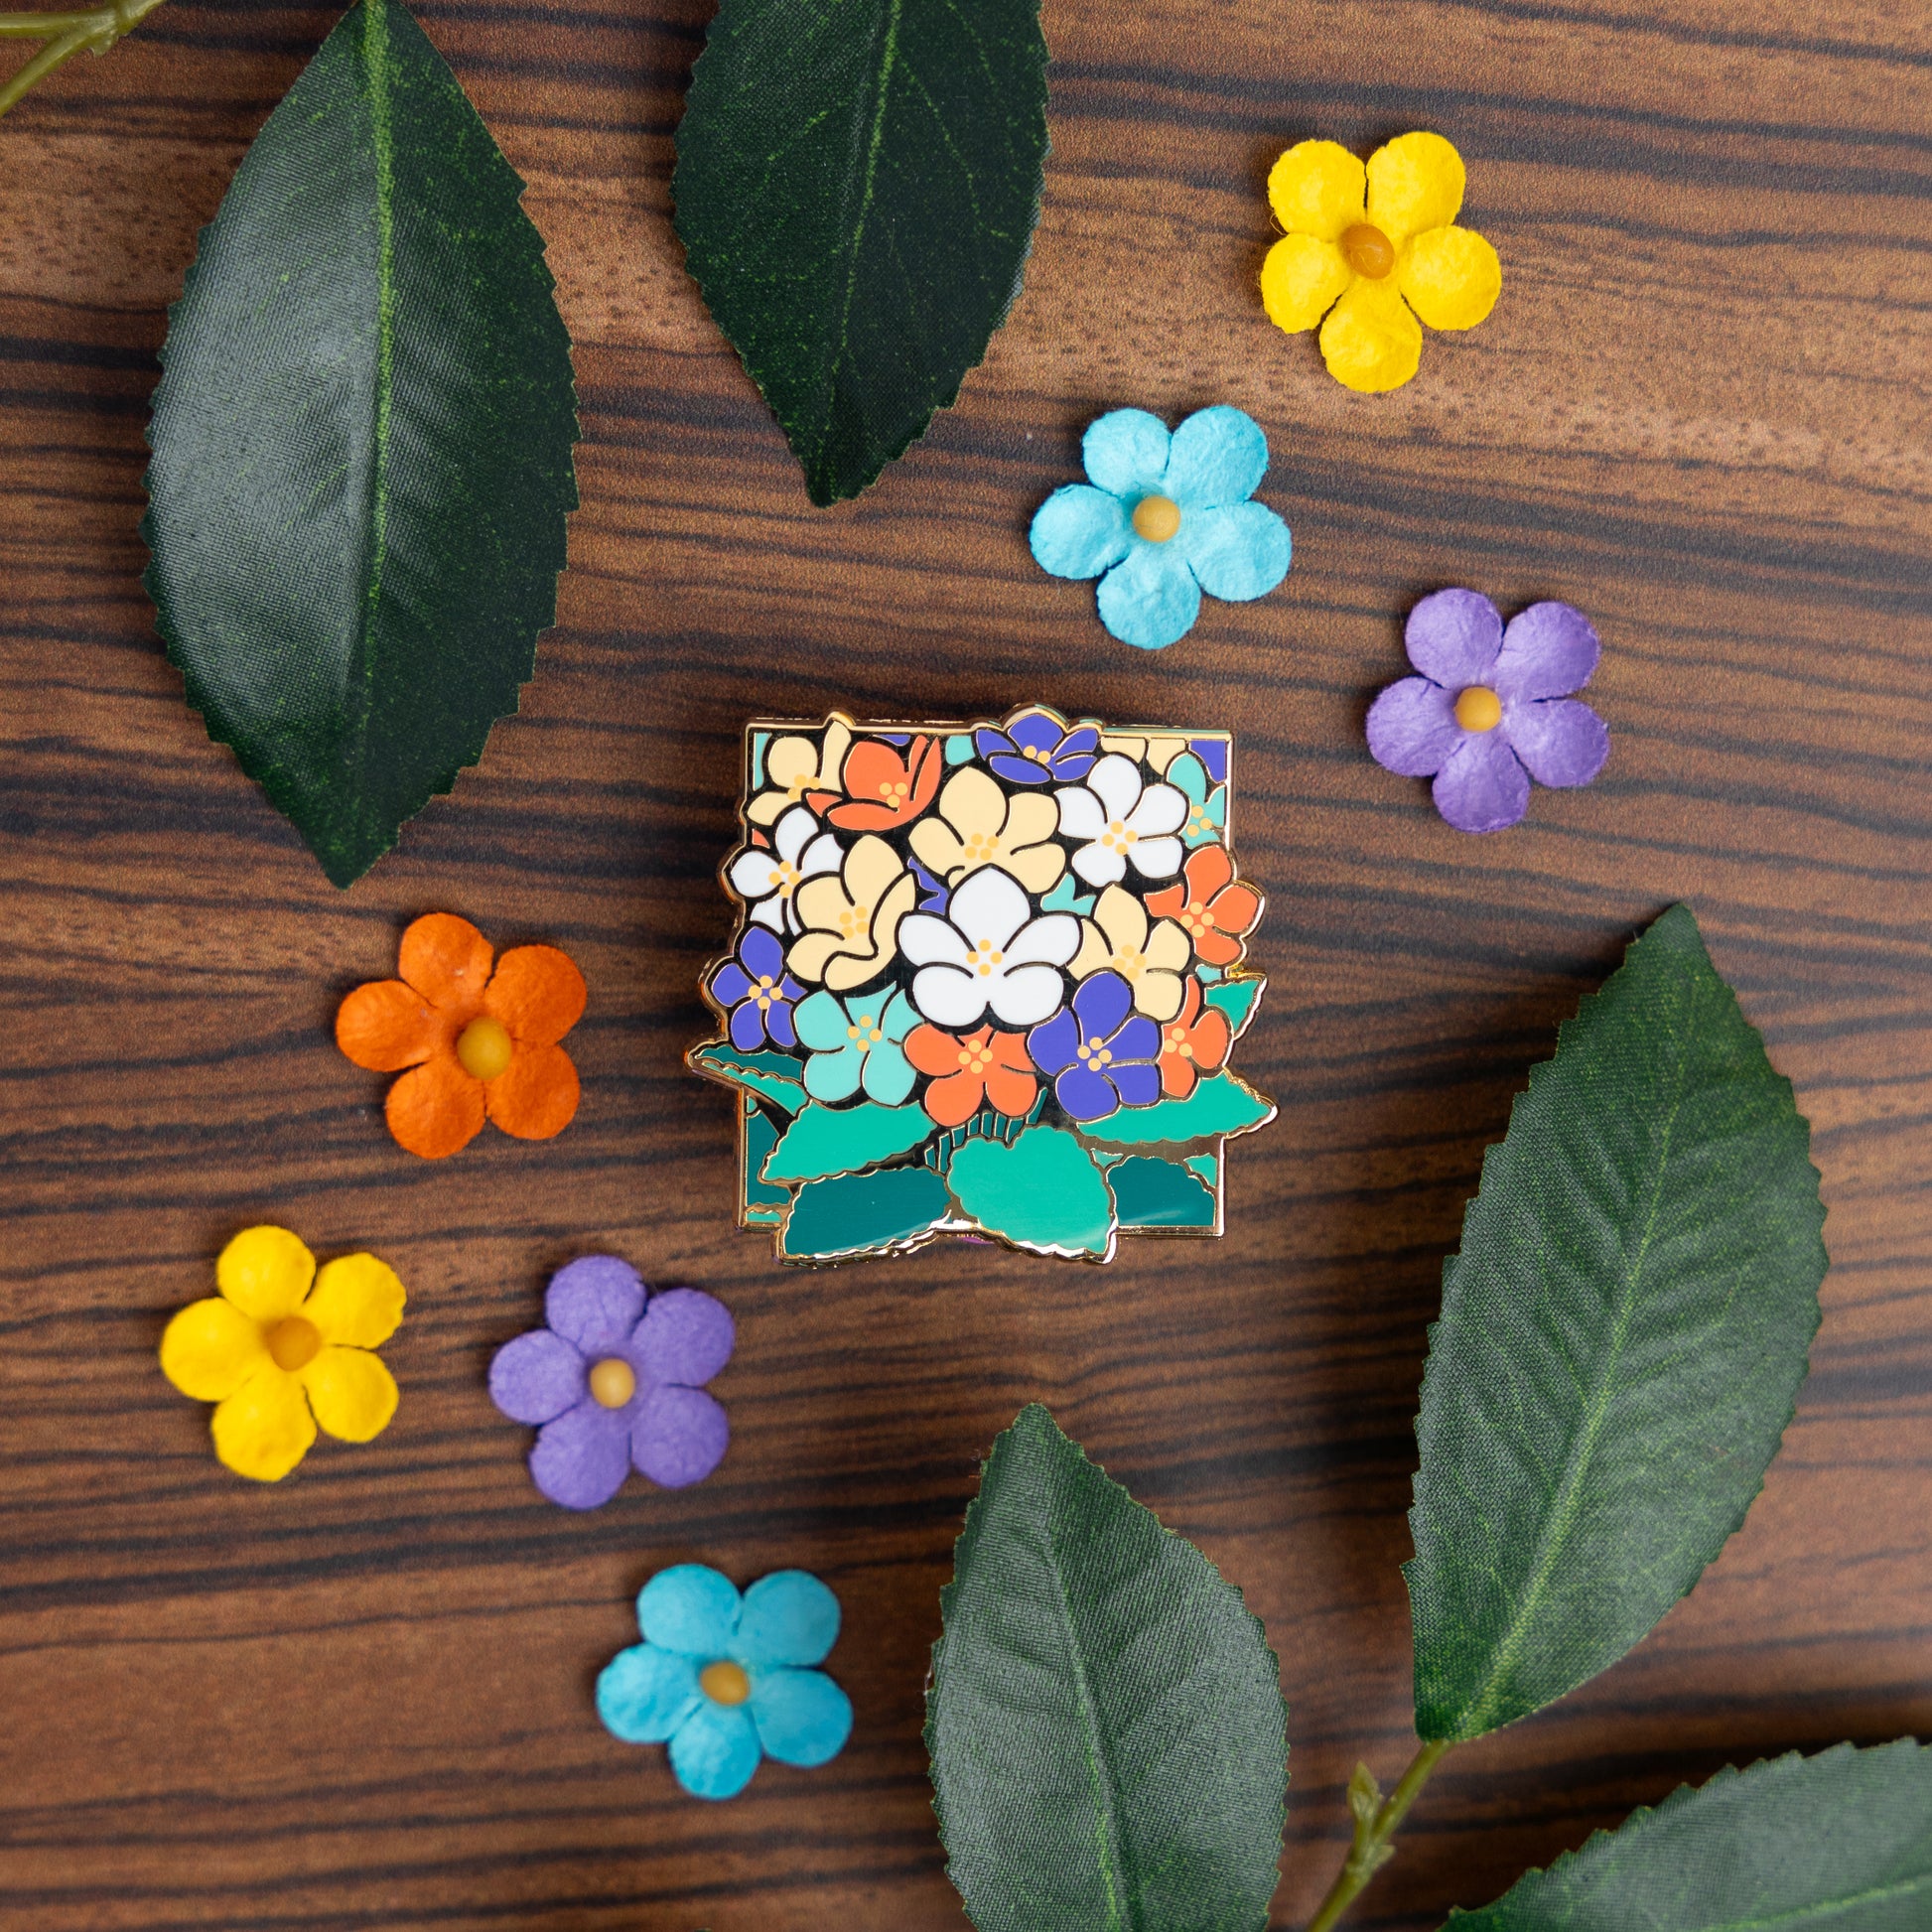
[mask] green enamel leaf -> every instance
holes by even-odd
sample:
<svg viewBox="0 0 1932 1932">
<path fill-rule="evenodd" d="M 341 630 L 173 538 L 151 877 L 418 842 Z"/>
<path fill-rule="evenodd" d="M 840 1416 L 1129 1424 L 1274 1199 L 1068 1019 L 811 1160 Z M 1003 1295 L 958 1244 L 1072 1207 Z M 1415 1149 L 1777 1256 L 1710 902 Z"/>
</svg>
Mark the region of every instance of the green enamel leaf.
<svg viewBox="0 0 1932 1932">
<path fill-rule="evenodd" d="M 979 1932 L 1260 1932 L 1276 1885 L 1287 1789 L 1286 1720 L 1277 1660 L 1240 1595 L 1193 1545 L 1172 1533 L 1097 1467 L 1035 1404 L 996 1442 L 956 1548 L 954 1581 L 941 1592 L 943 1635 L 934 1650 L 924 1732 L 949 1871 Z"/>
<path fill-rule="evenodd" d="M 1556 1057 L 1534 1070 L 1501 1144 L 1488 1150 L 1458 1254 L 1449 1262 L 1422 1394 L 1408 1582 L 1414 1626 L 1416 1726 L 1424 1739 L 1469 1739 L 1542 1708 L 1622 1657 L 1691 1587 L 1742 1520 L 1790 1417 L 1819 1318 L 1823 1210 L 1805 1120 L 1709 957 L 1689 908 L 1667 911 L 1629 951 L 1622 966 L 1562 1030 Z"/>
<path fill-rule="evenodd" d="M 788 1113 L 795 1113 L 807 1102 L 802 1082 L 802 1061 L 775 1051 L 743 1052 L 729 1045 L 705 1044 L 689 1051 L 686 1062 L 696 1071 L 757 1094 Z"/>
<path fill-rule="evenodd" d="M 1451 1913 L 1454 1932 L 1633 1932 L 1633 1928 L 1669 1928 L 1669 1932 L 1922 1932 L 1932 1921 L 1932 1749 L 1904 1739 L 1867 1750 L 1844 1744 L 1808 1759 L 1795 1754 L 1720 1773 L 1699 1789 L 1682 1788 L 1656 1809 L 1638 1810 L 1618 1831 L 1594 1835 L 1582 1850 L 1522 1878 L 1502 1899 L 1479 1911 Z"/>
<path fill-rule="evenodd" d="M 1081 1129 L 1088 1139 L 1113 1147 L 1188 1142 L 1208 1137 L 1249 1132 L 1275 1118 L 1275 1107 L 1233 1073 L 1224 1071 L 1203 1077 L 1185 1100 L 1164 1099 L 1149 1107 L 1126 1109 Z"/>
<path fill-rule="evenodd" d="M 816 504 L 857 494 L 923 432 L 934 409 L 950 405 L 1015 298 L 1038 210 L 1046 142 L 1046 50 L 1034 0 L 723 0 L 694 70 L 678 135 L 673 197 L 688 265 L 713 315 L 781 422 Z"/>
<path fill-rule="evenodd" d="M 1107 1182 L 1084 1148 L 1070 1135 L 1058 1129 L 1035 1126 L 1009 1145 L 997 1139 L 971 1140 L 956 1150 L 948 1167 L 947 1179 L 963 1213 L 989 1232 L 1035 1249 L 1066 1255 L 1108 1255 L 1114 1243 L 1114 1204 Z"/>
<path fill-rule="evenodd" d="M 741 1097 L 744 1119 L 744 1153 L 742 1218 L 750 1225 L 778 1225 L 792 1202 L 789 1188 L 772 1185 L 759 1178 L 759 1171 L 779 1138 L 777 1129 L 752 1093 L 746 1091 Z"/>
<path fill-rule="evenodd" d="M 1121 1160 L 1108 1170 L 1108 1181 L 1115 1199 L 1119 1224 L 1123 1228 L 1213 1228 L 1217 1219 L 1215 1193 L 1181 1164 L 1137 1155 Z"/>
<path fill-rule="evenodd" d="M 1204 991 L 1204 1003 L 1219 1010 L 1226 1018 L 1232 1035 L 1239 1037 L 1249 1023 L 1267 984 L 1265 977 L 1256 976 L 1218 982 Z"/>
<path fill-rule="evenodd" d="M 203 239 L 171 321 L 149 433 L 148 587 L 191 704 L 297 827 L 337 886 L 347 886 L 394 844 L 401 824 L 480 758 L 493 720 L 515 709 L 540 630 L 553 621 L 567 514 L 577 501 L 570 455 L 577 431 L 569 345 L 538 234 L 518 206 L 522 186 L 447 67 L 399 0 L 364 0 L 345 16 L 261 130 Z"/>
<path fill-rule="evenodd" d="M 797 1115 L 762 1168 L 762 1177 L 768 1182 L 795 1183 L 869 1168 L 916 1147 L 939 1131 L 918 1106 L 889 1107 L 871 1102 L 836 1109 L 812 1101 Z"/>
<path fill-rule="evenodd" d="M 932 1229 L 945 1219 L 951 1206 L 943 1179 L 923 1166 L 829 1177 L 807 1183 L 798 1192 L 783 1231 L 780 1253 L 787 1260 L 833 1259 L 909 1240 Z"/>
</svg>

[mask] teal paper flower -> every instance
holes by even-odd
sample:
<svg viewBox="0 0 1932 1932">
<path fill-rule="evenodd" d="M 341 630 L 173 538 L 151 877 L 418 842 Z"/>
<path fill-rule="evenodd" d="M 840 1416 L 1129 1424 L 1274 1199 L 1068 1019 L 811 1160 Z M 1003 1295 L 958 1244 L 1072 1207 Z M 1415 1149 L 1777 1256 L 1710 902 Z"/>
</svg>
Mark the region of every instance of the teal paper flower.
<svg viewBox="0 0 1932 1932">
<path fill-rule="evenodd" d="M 818 1668 L 836 1641 L 840 1620 L 839 1600 L 823 1583 L 801 1570 L 772 1573 L 741 1594 L 725 1576 L 708 1566 L 685 1564 L 657 1573 L 638 1594 L 637 1611 L 642 1643 L 620 1652 L 599 1676 L 596 1693 L 598 1714 L 611 1732 L 628 1743 L 667 1743 L 671 1769 L 686 1792 L 705 1799 L 731 1799 L 749 1784 L 762 1756 L 807 1769 L 824 1764 L 840 1752 L 852 1731 L 852 1707 L 846 1693 Z"/>
<path fill-rule="evenodd" d="M 1029 540 L 1036 561 L 1053 576 L 1100 580 L 1097 599 L 1101 620 L 1113 636 L 1141 648 L 1160 649 L 1182 637 L 1195 621 L 1202 592 L 1226 601 L 1250 601 L 1276 588 L 1291 567 L 1290 529 L 1274 511 L 1249 500 L 1267 469 L 1265 434 L 1243 411 L 1221 404 L 1191 415 L 1172 435 L 1157 417 L 1138 409 L 1116 410 L 1097 419 L 1085 431 L 1081 453 L 1089 483 L 1063 486 L 1043 503 L 1033 521 Z"/>
<path fill-rule="evenodd" d="M 862 1091 L 867 1099 L 894 1107 L 907 1100 L 915 1082 L 914 1071 L 900 1044 L 918 1024 L 918 1016 L 905 993 L 889 986 L 842 1000 L 821 989 L 798 1004 L 793 1017 L 797 1037 L 810 1051 L 804 1074 L 804 1087 L 813 1098 L 830 1104 L 845 1100 Z"/>
<path fill-rule="evenodd" d="M 1163 776 L 1187 799 L 1188 813 L 1179 835 L 1186 847 L 1193 848 L 1223 841 L 1226 821 L 1226 789 L 1224 784 L 1213 784 L 1200 759 L 1191 751 L 1174 759 Z"/>
</svg>

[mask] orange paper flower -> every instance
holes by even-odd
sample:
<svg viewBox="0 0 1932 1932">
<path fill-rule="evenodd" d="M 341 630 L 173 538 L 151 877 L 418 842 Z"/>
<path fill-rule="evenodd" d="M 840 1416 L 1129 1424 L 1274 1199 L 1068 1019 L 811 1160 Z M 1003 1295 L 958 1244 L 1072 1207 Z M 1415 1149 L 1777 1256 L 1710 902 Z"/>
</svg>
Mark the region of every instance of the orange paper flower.
<svg viewBox="0 0 1932 1932">
<path fill-rule="evenodd" d="M 1038 1081 L 1023 1035 L 982 1027 L 967 1035 L 956 1035 L 922 1024 L 905 1039 L 901 1051 L 917 1070 L 935 1076 L 921 1098 L 926 1113 L 937 1125 L 949 1129 L 963 1124 L 986 1105 L 1011 1118 L 1027 1115 L 1038 1094 Z"/>
<path fill-rule="evenodd" d="M 831 802 L 835 794 L 811 794 L 807 802 L 830 805 L 825 814 L 830 823 L 843 829 L 879 832 L 909 823 L 927 810 L 937 792 L 945 765 L 939 742 L 923 735 L 912 738 L 902 756 L 895 747 L 875 738 L 855 742 L 843 762 L 842 779 L 846 795 L 844 802 Z"/>
<path fill-rule="evenodd" d="M 511 949 L 492 968 L 492 949 L 471 922 L 447 913 L 430 913 L 411 923 L 400 942 L 397 979 L 362 984 L 344 1000 L 335 1024 L 338 1045 L 356 1065 L 378 1072 L 410 1068 L 389 1090 L 384 1108 L 391 1134 L 404 1149 L 425 1159 L 441 1159 L 466 1147 L 487 1118 L 514 1138 L 550 1139 L 571 1123 L 581 1089 L 574 1064 L 558 1043 L 583 1014 L 587 995 L 583 976 L 563 951 L 542 944 Z"/>
<path fill-rule="evenodd" d="M 1191 976 L 1186 979 L 1183 1005 L 1177 1018 L 1163 1028 L 1159 1063 L 1163 1093 L 1171 1099 L 1184 1099 L 1192 1093 L 1201 1074 L 1217 1070 L 1224 1064 L 1232 1041 L 1226 1017 L 1215 1007 L 1204 1007 L 1199 981 Z"/>
<path fill-rule="evenodd" d="M 1224 846 L 1213 844 L 1197 848 L 1185 862 L 1182 881 L 1147 897 L 1146 905 L 1149 914 L 1175 920 L 1185 931 L 1199 960 L 1225 968 L 1239 961 L 1245 952 L 1245 938 L 1261 917 L 1263 900 L 1253 888 L 1236 880 L 1233 864 Z"/>
</svg>

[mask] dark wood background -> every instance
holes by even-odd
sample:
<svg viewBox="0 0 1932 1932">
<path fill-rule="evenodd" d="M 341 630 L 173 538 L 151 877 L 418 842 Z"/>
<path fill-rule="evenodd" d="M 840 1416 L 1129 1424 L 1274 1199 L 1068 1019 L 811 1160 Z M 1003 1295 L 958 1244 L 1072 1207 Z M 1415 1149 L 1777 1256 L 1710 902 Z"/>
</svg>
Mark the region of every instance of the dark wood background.
<svg viewBox="0 0 1932 1932">
<path fill-rule="evenodd" d="M 1054 155 L 1024 298 L 955 411 L 857 504 L 811 510 L 780 436 L 685 279 L 667 215 L 673 132 L 711 0 L 437 1 L 422 16 L 527 182 L 577 346 L 584 437 L 570 569 L 521 713 L 366 881 L 341 894 L 185 706 L 139 588 L 142 429 L 168 303 L 245 146 L 336 15 L 176 0 L 106 60 L 79 60 L 0 126 L 0 1921 L 45 1932 L 216 1926 L 910 1932 L 964 1926 L 934 1832 L 917 1730 L 938 1592 L 983 1451 L 1031 1397 L 1243 1587 L 1281 1654 L 1295 1755 L 1279 1927 L 1301 1924 L 1341 1856 L 1341 1785 L 1358 1753 L 1391 1778 L 1410 1753 L 1403 1556 L 1424 1331 L 1481 1154 L 1555 1028 L 1656 910 L 1687 897 L 1813 1124 L 1834 1264 L 1811 1380 L 1761 1500 L 1700 1588 L 1627 1660 L 1564 1705 L 1451 1758 L 1356 1920 L 1419 1929 L 1726 1760 L 1932 1729 L 1932 782 L 1928 781 L 1932 17 L 1921 6 L 1791 0 L 1047 0 Z M 1238 731 L 1240 854 L 1273 896 L 1257 951 L 1275 986 L 1243 1060 L 1283 1117 L 1232 1155 L 1226 1241 L 1134 1245 L 1104 1271 L 960 1248 L 826 1274 L 781 1272 L 731 1220 L 731 1100 L 679 1068 L 704 1024 L 694 980 L 729 923 L 712 869 L 731 837 L 739 724 L 752 712 L 967 713 L 1026 701 Z M 1495 316 L 1470 337 L 1429 339 L 1418 380 L 1386 399 L 1349 395 L 1259 312 L 1268 163 L 1306 134 L 1368 146 L 1418 124 L 1453 138 L 1507 278 Z M 532 1321 L 550 1269 L 599 1248 L 726 1297 L 741 1322 L 725 1467 L 677 1497 L 636 1484 L 588 1519 L 545 1504 L 483 1389 L 489 1352 Z M 1264 425 L 1297 562 L 1280 593 L 1205 615 L 1170 653 L 1131 652 L 1029 559 L 1024 529 L 1099 409 L 1226 400 Z M 677 1560 L 820 1572 L 846 1606 L 833 1667 L 858 1707 L 852 1746 L 820 1773 L 765 1767 L 744 1800 L 707 1809 L 596 1724 L 589 1692 L 647 1574 Z M 487 1135 L 438 1167 L 402 1155 L 329 1029 L 344 990 L 390 970 L 401 924 L 436 907 L 572 950 L 590 980 L 577 1124 L 543 1147 Z M 1459 837 L 1363 752 L 1365 701 L 1402 668 L 1399 614 L 1443 583 L 1576 601 L 1601 626 L 1608 770 L 1498 838 Z M 322 1255 L 368 1245 L 406 1278 L 399 1417 L 370 1449 L 324 1444 L 279 1487 L 229 1477 L 153 1358 L 167 1313 L 205 1292 L 225 1237 L 264 1217 L 294 1225 Z"/>
</svg>

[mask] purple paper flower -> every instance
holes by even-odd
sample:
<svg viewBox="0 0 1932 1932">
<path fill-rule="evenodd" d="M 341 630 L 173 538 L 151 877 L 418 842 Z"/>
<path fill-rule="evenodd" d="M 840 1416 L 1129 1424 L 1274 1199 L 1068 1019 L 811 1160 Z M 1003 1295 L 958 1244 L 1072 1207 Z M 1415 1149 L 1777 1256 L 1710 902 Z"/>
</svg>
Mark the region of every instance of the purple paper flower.
<svg viewBox="0 0 1932 1932">
<path fill-rule="evenodd" d="M 997 775 L 1011 782 L 1026 784 L 1075 781 L 1086 776 L 1099 755 L 1099 728 L 1088 724 L 1064 731 L 1055 719 L 1038 712 L 1029 712 L 1014 720 L 1006 730 L 984 727 L 975 732 L 975 747 Z"/>
<path fill-rule="evenodd" d="M 728 1311 L 713 1296 L 683 1287 L 648 1294 L 635 1269 L 617 1257 L 596 1254 L 569 1263 L 552 1278 L 546 1297 L 546 1327 L 518 1336 L 496 1352 L 489 1371 L 489 1392 L 498 1409 L 513 1421 L 540 1426 L 529 1466 L 538 1488 L 553 1501 L 575 1510 L 599 1507 L 617 1494 L 631 1466 L 663 1487 L 687 1487 L 711 1473 L 724 1454 L 730 1433 L 724 1408 L 700 1386 L 717 1374 L 733 1354 L 734 1326 Z"/>
<path fill-rule="evenodd" d="M 1519 821 L 1528 807 L 1531 779 L 1554 788 L 1586 785 L 1597 775 L 1609 752 L 1607 728 L 1591 707 L 1570 696 L 1587 683 L 1597 663 L 1600 644 L 1589 620 L 1570 605 L 1549 601 L 1530 606 L 1504 626 L 1495 605 L 1478 593 L 1457 587 L 1427 596 L 1411 612 L 1405 631 L 1406 651 L 1421 675 L 1404 679 L 1379 694 L 1366 719 L 1369 750 L 1380 764 L 1403 775 L 1433 777 L 1435 806 L 1449 825 L 1472 834 L 1503 829 Z"/>
<path fill-rule="evenodd" d="M 1080 1122 L 1097 1121 L 1124 1107 L 1153 1105 L 1162 1095 L 1158 1061 L 1162 1044 L 1161 1029 L 1151 1018 L 1133 1013 L 1133 991 L 1121 975 L 1105 969 L 1090 975 L 1077 986 L 1071 1006 L 1028 1033 L 1028 1053 L 1042 1072 L 1054 1076 L 1054 1095 L 1069 1117 Z"/>
<path fill-rule="evenodd" d="M 730 1010 L 730 1035 L 733 1044 L 743 1051 L 754 1051 L 769 1042 L 783 1049 L 794 1049 L 797 1043 L 792 1015 L 793 1004 L 802 997 L 804 989 L 784 971 L 784 945 L 766 926 L 751 924 L 740 938 L 736 956 L 723 962 L 712 975 L 708 988 L 719 1005 Z"/>
</svg>

